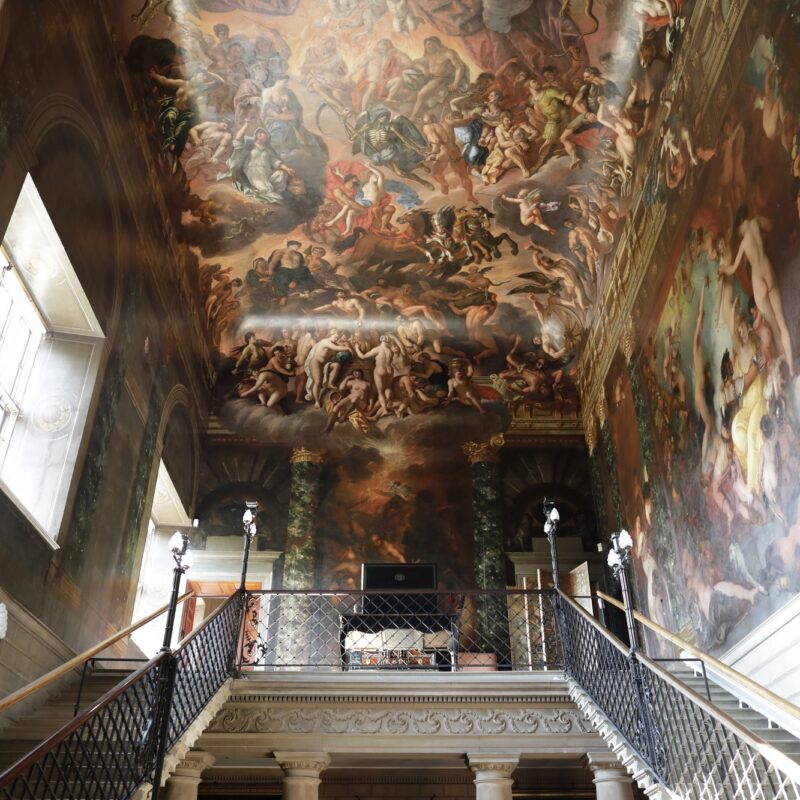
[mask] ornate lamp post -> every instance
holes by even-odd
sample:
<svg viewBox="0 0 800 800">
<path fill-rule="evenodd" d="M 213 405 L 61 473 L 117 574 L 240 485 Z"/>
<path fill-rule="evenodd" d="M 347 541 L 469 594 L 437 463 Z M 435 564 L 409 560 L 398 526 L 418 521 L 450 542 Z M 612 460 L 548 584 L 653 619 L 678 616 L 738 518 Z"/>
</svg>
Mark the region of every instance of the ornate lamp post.
<svg viewBox="0 0 800 800">
<path fill-rule="evenodd" d="M 165 754 L 175 677 L 175 658 L 170 655 L 162 664 L 159 681 L 161 688 L 155 700 L 151 716 L 151 723 L 160 714 L 158 736 L 155 742 L 156 751 L 153 784 L 151 800 L 158 800 L 161 788 L 160 783 Z M 193 559 L 192 553 L 189 549 L 189 538 L 185 532 L 176 531 L 169 540 L 168 547 L 175 563 L 173 571 L 173 586 L 168 610 L 163 643 L 160 653 L 171 653 L 171 644 L 181 578 L 192 565 Z"/>
<path fill-rule="evenodd" d="M 555 505 L 554 501 L 545 498 L 543 502 L 543 509 L 545 514 L 545 518 L 544 530 L 550 546 L 554 587 L 557 591 L 560 587 L 560 580 L 556 540 L 557 528 L 560 517 L 559 512 Z"/>
<path fill-rule="evenodd" d="M 651 692 L 647 671 L 637 657 L 637 651 L 639 646 L 628 569 L 631 559 L 631 552 L 634 542 L 629 532 L 624 529 L 611 535 L 612 548 L 608 553 L 607 562 L 615 577 L 619 581 L 622 592 L 630 650 L 628 659 L 639 708 L 639 718 L 635 736 L 637 749 L 644 754 L 662 780 L 666 780 L 668 769 L 664 740 L 651 699 Z"/>
<path fill-rule="evenodd" d="M 192 566 L 193 560 L 192 554 L 188 547 L 189 539 L 185 533 L 176 531 L 170 539 L 168 545 L 175 564 L 173 571 L 173 583 L 165 628 L 164 638 L 161 652 L 169 652 L 171 643 L 176 613 L 181 578 L 186 571 Z"/>
<path fill-rule="evenodd" d="M 630 583 L 627 569 L 631 559 L 630 553 L 633 546 L 633 541 L 628 531 L 624 529 L 611 535 L 612 548 L 607 555 L 607 562 L 613 573 L 615 578 L 619 581 L 622 593 L 630 648 L 630 653 L 635 653 L 638 649 L 638 638 L 635 621 Z"/>
<path fill-rule="evenodd" d="M 242 521 L 243 525 L 244 545 L 241 578 L 239 590 L 244 591 L 245 587 L 248 567 L 250 545 L 256 534 L 256 518 L 257 502 L 253 501 L 246 501 L 246 509 L 243 515 Z"/>
</svg>

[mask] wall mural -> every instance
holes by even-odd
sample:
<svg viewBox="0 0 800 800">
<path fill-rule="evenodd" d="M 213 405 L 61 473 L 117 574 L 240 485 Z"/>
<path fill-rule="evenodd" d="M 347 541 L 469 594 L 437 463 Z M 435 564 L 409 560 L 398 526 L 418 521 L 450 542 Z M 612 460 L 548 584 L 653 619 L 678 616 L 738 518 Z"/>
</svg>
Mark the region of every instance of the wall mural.
<svg viewBox="0 0 800 800">
<path fill-rule="evenodd" d="M 198 281 L 217 353 L 219 414 L 225 426 L 265 441 L 388 436 L 416 415 L 460 422 L 474 416 L 487 435 L 508 425 L 508 408 L 574 414 L 579 410 L 575 378 L 584 337 L 630 200 L 638 143 L 650 141 L 657 104 L 672 101 L 662 87 L 691 9 L 691 0 L 476 0 L 434 4 L 422 0 L 136 0 L 121 15 L 126 64 L 139 101 L 142 123 L 159 160 L 164 190 L 182 241 L 198 255 Z M 656 172 L 654 193 L 677 184 L 710 154 L 694 148 L 688 126 L 660 131 L 668 156 Z"/>
<path fill-rule="evenodd" d="M 398 446 L 376 442 L 376 446 L 357 446 L 326 463 L 321 477 L 322 491 L 314 530 L 316 572 L 314 586 L 359 588 L 361 562 L 435 562 L 438 566 L 438 579 L 440 588 L 468 588 L 474 586 L 474 561 L 471 543 L 472 517 L 470 468 L 459 448 L 429 448 L 416 445 Z"/>
<path fill-rule="evenodd" d="M 650 475 L 635 465 L 623 499 L 630 524 L 638 526 L 639 535 L 661 515 L 674 538 L 675 565 L 669 563 L 670 538 L 646 536 L 637 560 L 647 606 L 656 594 L 669 594 L 673 608 L 649 610 L 669 628 L 690 619 L 702 647 L 725 650 L 800 591 L 800 387 L 797 380 L 800 319 L 796 311 L 800 302 L 800 93 L 800 40 L 787 15 L 770 38 L 760 37 L 753 49 L 703 177 L 705 182 L 660 315 L 631 375 L 641 386 L 644 425 L 639 428 Z M 631 429 L 630 410 L 613 424 Z M 663 593 L 655 580 L 668 582 L 671 592 Z M 618 441 L 619 455 L 631 448 Z M 632 388 L 623 380 L 621 394 Z"/>
</svg>

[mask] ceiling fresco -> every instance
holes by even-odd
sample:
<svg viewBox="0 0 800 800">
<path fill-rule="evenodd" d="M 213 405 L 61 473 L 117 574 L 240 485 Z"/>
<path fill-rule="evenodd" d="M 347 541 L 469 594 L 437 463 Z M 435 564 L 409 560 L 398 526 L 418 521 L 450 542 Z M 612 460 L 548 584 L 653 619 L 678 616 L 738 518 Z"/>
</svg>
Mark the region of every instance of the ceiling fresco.
<svg viewBox="0 0 800 800">
<path fill-rule="evenodd" d="M 638 171 L 648 170 L 646 190 L 653 201 L 678 186 L 695 164 L 710 156 L 694 148 L 687 124 L 660 131 L 662 159 L 653 167 L 637 164 L 637 151 L 652 135 L 658 104 L 679 100 L 665 79 L 690 11 L 689 0 L 188 0 L 136 0 L 119 11 L 124 53 L 145 130 L 160 165 L 160 179 L 183 244 L 197 254 L 198 279 L 218 363 L 217 410 L 224 426 L 267 441 L 301 441 L 324 435 L 358 437 L 396 429 L 416 436 L 429 428 L 449 428 L 455 436 L 478 438 L 504 430 L 513 412 L 577 414 L 576 377 L 585 338 Z"/>
</svg>

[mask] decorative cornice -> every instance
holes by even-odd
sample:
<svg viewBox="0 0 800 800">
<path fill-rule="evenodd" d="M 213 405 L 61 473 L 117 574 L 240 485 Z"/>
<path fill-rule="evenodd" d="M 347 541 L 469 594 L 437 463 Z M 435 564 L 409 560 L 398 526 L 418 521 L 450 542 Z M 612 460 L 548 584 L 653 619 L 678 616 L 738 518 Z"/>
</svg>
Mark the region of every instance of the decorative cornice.
<svg viewBox="0 0 800 800">
<path fill-rule="evenodd" d="M 572 708 L 572 703 L 565 690 L 557 693 L 543 694 L 537 696 L 523 695 L 473 695 L 455 696 L 443 694 L 439 695 L 372 695 L 366 694 L 340 695 L 336 694 L 324 695 L 315 695 L 299 694 L 293 695 L 271 694 L 232 694 L 229 699 L 230 704 L 287 705 L 301 704 L 305 706 L 335 704 L 422 705 L 493 705 L 545 705 L 567 708 Z"/>
<path fill-rule="evenodd" d="M 208 729 L 208 733 L 234 734 L 241 733 L 371 735 L 427 735 L 435 736 L 450 735 L 484 736 L 489 735 L 577 735 L 593 733 L 592 728 L 578 711 L 562 709 L 540 710 L 530 708 L 514 709 L 401 709 L 381 710 L 368 708 L 344 710 L 339 705 L 326 708 L 310 708 L 302 706 L 281 709 L 273 707 L 254 709 L 239 707 L 228 707 L 219 713 Z"/>
<path fill-rule="evenodd" d="M 293 449 L 290 458 L 290 463 L 322 463 L 323 461 L 325 452 L 322 450 L 313 450 L 303 447 L 298 447 Z"/>
</svg>

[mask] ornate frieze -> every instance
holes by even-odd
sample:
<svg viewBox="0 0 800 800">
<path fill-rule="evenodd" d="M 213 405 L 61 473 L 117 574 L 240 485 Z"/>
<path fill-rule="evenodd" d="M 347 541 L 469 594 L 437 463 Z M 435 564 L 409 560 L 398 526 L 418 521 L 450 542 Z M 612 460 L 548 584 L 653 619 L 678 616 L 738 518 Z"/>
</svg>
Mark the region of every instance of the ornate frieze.
<svg viewBox="0 0 800 800">
<path fill-rule="evenodd" d="M 578 735 L 592 732 L 591 726 L 576 709 L 474 709 L 470 708 L 434 709 L 427 708 L 401 709 L 343 709 L 339 707 L 290 707 L 246 708 L 235 706 L 223 710 L 209 727 L 208 733 L 344 734 L 351 735 L 476 735 L 521 734 Z"/>
</svg>

